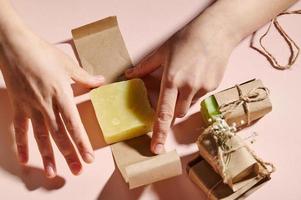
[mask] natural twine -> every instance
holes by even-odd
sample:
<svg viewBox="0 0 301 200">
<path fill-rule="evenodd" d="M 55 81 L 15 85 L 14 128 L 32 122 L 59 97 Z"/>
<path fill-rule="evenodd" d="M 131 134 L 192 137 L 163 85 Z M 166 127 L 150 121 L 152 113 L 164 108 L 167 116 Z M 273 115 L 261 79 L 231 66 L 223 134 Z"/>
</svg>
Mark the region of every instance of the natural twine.
<svg viewBox="0 0 301 200">
<path fill-rule="evenodd" d="M 295 42 L 284 30 L 280 24 L 278 20 L 279 15 L 280 16 L 294 14 L 301 14 L 301 10 L 298 10 L 294 11 L 288 11 L 281 13 L 271 20 L 271 22 L 268 27 L 264 34 L 260 37 L 259 42 L 262 49 L 262 50 L 254 46 L 253 45 L 251 41 L 251 47 L 266 57 L 271 64 L 275 69 L 281 70 L 285 70 L 291 68 L 292 66 L 296 61 L 298 57 L 300 52 L 300 48 L 299 47 Z M 263 40 L 268 34 L 270 30 L 272 25 L 274 25 L 274 26 L 281 36 L 284 39 L 288 46 L 290 51 L 290 56 L 287 64 L 281 65 L 273 55 L 265 48 L 263 44 Z"/>
</svg>

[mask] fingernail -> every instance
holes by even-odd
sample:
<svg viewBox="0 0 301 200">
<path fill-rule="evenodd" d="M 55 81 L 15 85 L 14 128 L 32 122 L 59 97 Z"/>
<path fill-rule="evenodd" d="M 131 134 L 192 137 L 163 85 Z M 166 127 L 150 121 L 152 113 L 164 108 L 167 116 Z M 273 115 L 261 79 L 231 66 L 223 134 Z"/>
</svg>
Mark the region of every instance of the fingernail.
<svg viewBox="0 0 301 200">
<path fill-rule="evenodd" d="M 96 82 L 102 82 L 106 79 L 101 75 L 96 75 L 98 76 L 94 76 L 95 83 Z"/>
<path fill-rule="evenodd" d="M 185 117 L 186 113 L 179 113 L 178 115 L 177 113 L 177 118 L 181 118 Z"/>
<path fill-rule="evenodd" d="M 54 170 L 54 168 L 52 164 L 48 164 L 46 167 L 46 176 L 49 178 L 53 178 L 57 175 L 56 174 Z"/>
<path fill-rule="evenodd" d="M 159 154 L 163 153 L 164 148 L 163 144 L 157 144 L 155 147 L 154 152 L 155 154 Z"/>
<path fill-rule="evenodd" d="M 92 163 L 94 160 L 94 155 L 90 153 L 86 153 L 85 152 L 84 157 L 85 162 L 90 163 Z"/>
<path fill-rule="evenodd" d="M 73 174 L 78 175 L 80 174 L 82 168 L 81 164 L 80 164 L 76 162 L 75 163 L 71 163 L 70 166 L 71 170 Z"/>
</svg>

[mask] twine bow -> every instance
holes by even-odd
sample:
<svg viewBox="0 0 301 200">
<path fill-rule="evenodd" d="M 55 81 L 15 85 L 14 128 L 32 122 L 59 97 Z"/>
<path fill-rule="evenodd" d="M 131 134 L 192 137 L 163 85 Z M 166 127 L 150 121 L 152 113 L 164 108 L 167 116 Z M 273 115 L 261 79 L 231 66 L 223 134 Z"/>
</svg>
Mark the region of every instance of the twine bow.
<svg viewBox="0 0 301 200">
<path fill-rule="evenodd" d="M 219 109 L 220 109 L 221 114 L 222 118 L 224 118 L 228 115 L 232 113 L 234 110 L 242 105 L 247 116 L 247 124 L 249 125 L 251 120 L 250 119 L 250 114 L 248 105 L 249 103 L 258 102 L 265 100 L 268 96 L 269 95 L 269 91 L 268 88 L 264 87 L 258 87 L 254 88 L 246 93 L 247 94 L 243 94 L 243 92 L 239 84 L 234 87 L 236 87 L 238 91 L 239 97 L 238 99 L 221 105 Z"/>
</svg>

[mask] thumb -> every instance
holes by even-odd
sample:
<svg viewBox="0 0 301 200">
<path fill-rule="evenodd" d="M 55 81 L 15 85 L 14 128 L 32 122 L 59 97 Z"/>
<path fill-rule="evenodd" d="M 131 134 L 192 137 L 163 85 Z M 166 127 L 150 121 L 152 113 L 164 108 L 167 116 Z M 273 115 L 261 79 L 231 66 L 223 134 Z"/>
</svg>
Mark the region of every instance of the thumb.
<svg viewBox="0 0 301 200">
<path fill-rule="evenodd" d="M 105 78 L 101 75 L 94 75 L 96 76 L 91 75 L 79 66 L 74 66 L 72 71 L 71 76 L 72 80 L 85 86 L 90 88 L 94 88 L 99 86 L 103 84 L 105 82 Z"/>
<path fill-rule="evenodd" d="M 162 50 L 162 48 L 159 49 L 153 52 L 142 60 L 141 62 L 134 67 L 126 70 L 125 74 L 126 78 L 139 78 L 151 73 L 157 69 L 163 63 L 164 57 L 164 53 Z"/>
</svg>

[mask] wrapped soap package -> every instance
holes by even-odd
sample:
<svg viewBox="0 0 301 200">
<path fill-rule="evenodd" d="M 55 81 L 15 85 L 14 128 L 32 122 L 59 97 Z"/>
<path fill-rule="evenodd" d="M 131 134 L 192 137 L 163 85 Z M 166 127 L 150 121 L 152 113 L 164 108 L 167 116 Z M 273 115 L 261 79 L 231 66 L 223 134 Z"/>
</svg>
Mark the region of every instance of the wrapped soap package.
<svg viewBox="0 0 301 200">
<path fill-rule="evenodd" d="M 237 191 L 233 191 L 231 187 L 223 182 L 223 180 L 201 156 L 199 156 L 190 162 L 187 167 L 187 172 L 189 177 L 206 195 L 209 200 L 235 200 L 249 195 L 261 186 L 267 181 L 270 180 L 268 176 L 264 177 L 258 176 L 251 176 L 241 182 L 241 187 Z M 260 170 L 265 170 L 264 168 Z"/>
<path fill-rule="evenodd" d="M 233 87 L 217 93 L 210 96 L 201 102 L 201 113 L 204 121 L 207 125 L 211 124 L 214 120 L 215 116 L 222 115 L 230 125 L 235 124 L 236 127 L 239 127 L 247 125 L 262 117 L 268 113 L 272 110 L 272 105 L 269 98 L 269 92 L 267 88 L 263 84 L 261 80 L 257 79 L 254 79 L 247 82 L 237 85 Z"/>
<path fill-rule="evenodd" d="M 159 155 L 155 155 L 150 152 L 150 132 L 152 128 L 154 113 L 148 100 L 147 92 L 142 80 L 136 79 L 114 83 L 116 81 L 124 80 L 123 74 L 126 69 L 132 66 L 132 63 L 128 53 L 120 31 L 116 17 L 109 17 L 104 19 L 72 30 L 73 39 L 83 68 L 94 75 L 102 74 L 106 79 L 106 83 L 113 83 L 107 85 L 94 89 L 91 93 L 91 100 L 106 142 L 111 145 L 112 153 L 117 166 L 121 173 L 124 179 L 129 185 L 130 189 L 179 175 L 182 173 L 181 161 L 176 151 L 167 152 Z"/>
<path fill-rule="evenodd" d="M 198 148 L 201 156 L 211 165 L 215 172 L 221 175 L 226 183 L 235 191 L 240 188 L 235 183 L 239 182 L 252 173 L 257 173 L 258 164 L 256 160 L 247 148 L 245 143 L 239 136 L 234 134 L 224 120 L 219 121 L 215 122 L 200 135 L 197 141 Z"/>
<path fill-rule="evenodd" d="M 270 175 L 274 169 L 273 165 L 262 161 L 235 132 L 237 128 L 229 126 L 225 120 L 218 117 L 215 122 L 206 129 L 204 131 L 198 138 L 197 143 L 199 150 L 200 154 L 218 175 L 222 178 L 223 182 L 229 186 L 233 192 L 235 192 L 241 189 L 249 178 L 249 177 L 258 176 L 265 177 Z M 267 166 L 271 167 L 271 173 L 268 169 Z"/>
</svg>

